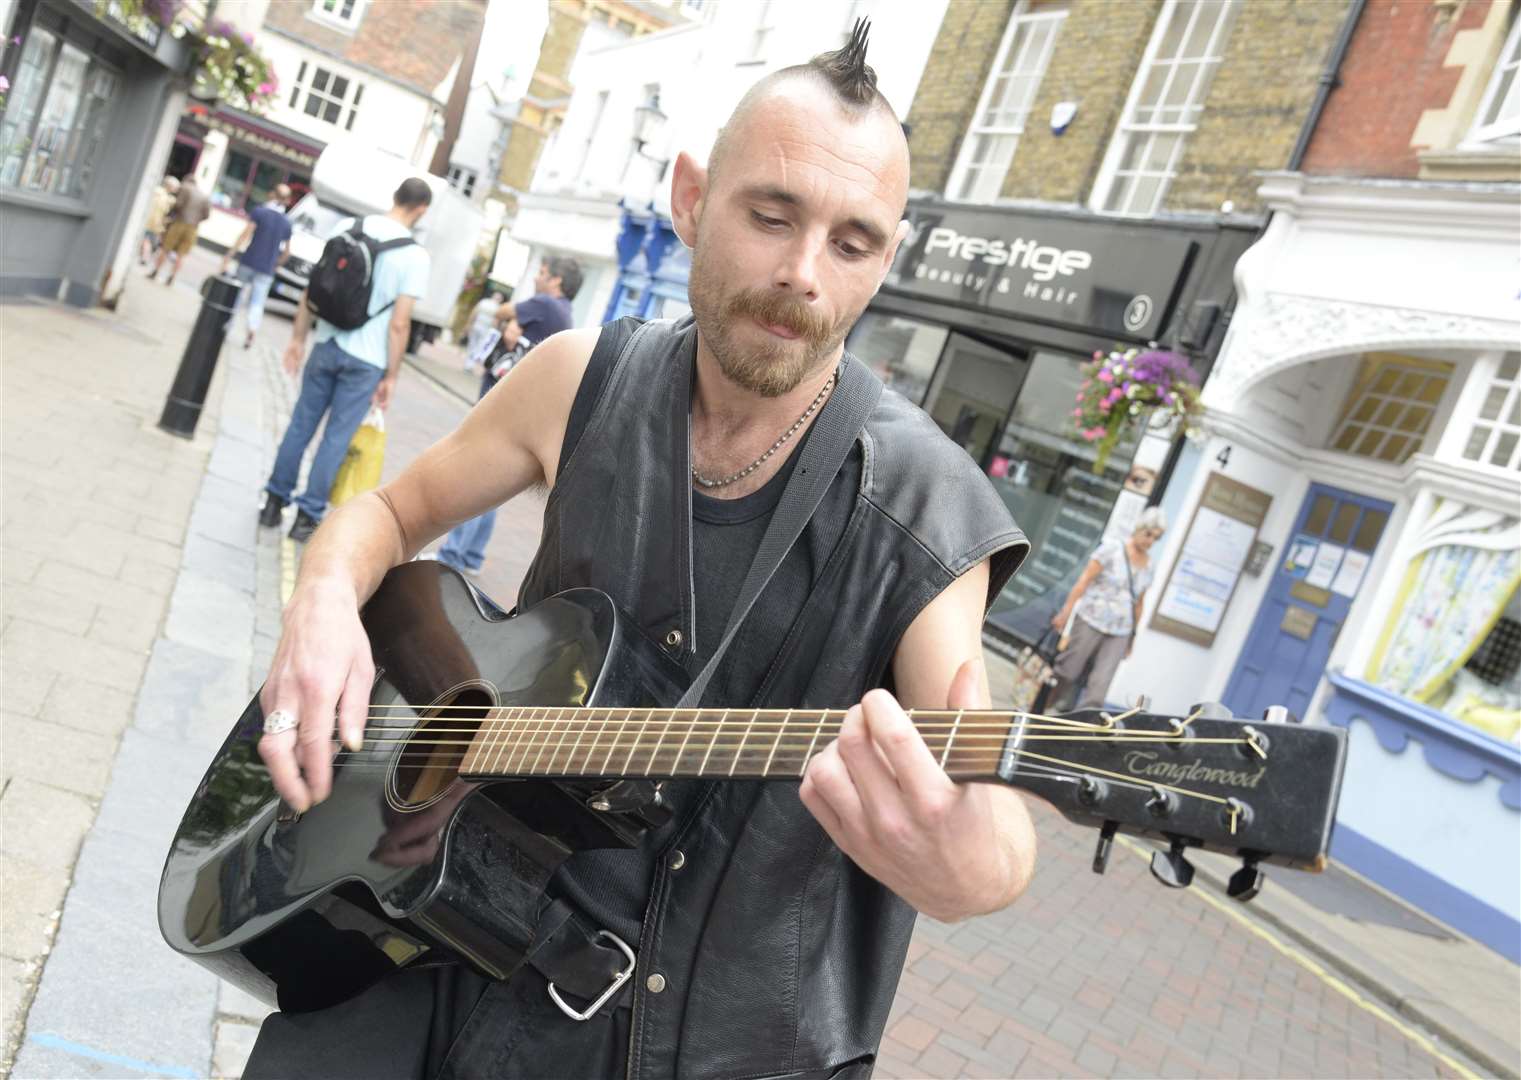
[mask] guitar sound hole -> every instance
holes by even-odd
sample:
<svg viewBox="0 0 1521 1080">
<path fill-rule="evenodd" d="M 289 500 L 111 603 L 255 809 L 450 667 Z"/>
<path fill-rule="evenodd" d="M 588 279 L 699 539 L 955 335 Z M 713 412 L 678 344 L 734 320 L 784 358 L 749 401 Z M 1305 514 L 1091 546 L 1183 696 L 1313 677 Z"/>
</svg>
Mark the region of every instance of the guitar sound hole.
<svg viewBox="0 0 1521 1080">
<path fill-rule="evenodd" d="M 486 714 L 486 710 L 496 705 L 493 695 L 483 689 L 472 687 L 460 691 L 444 704 L 436 705 L 424 722 L 414 730 L 397 761 L 392 780 L 392 792 L 402 807 L 419 808 L 443 795 L 458 777 L 459 766 Z"/>
</svg>

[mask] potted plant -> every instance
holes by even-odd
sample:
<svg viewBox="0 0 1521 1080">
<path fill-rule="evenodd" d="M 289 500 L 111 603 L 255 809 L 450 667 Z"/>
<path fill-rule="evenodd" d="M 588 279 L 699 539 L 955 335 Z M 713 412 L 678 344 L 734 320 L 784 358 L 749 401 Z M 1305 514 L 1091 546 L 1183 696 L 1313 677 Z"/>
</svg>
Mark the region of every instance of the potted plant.
<svg viewBox="0 0 1521 1080">
<path fill-rule="evenodd" d="M 1092 361 L 1082 367 L 1083 375 L 1072 416 L 1074 428 L 1080 437 L 1095 445 L 1094 473 L 1102 473 L 1113 450 L 1128 429 L 1149 423 L 1189 422 L 1200 414 L 1198 375 L 1182 355 L 1168 350 L 1131 348 L 1123 351 L 1095 352 Z M 1185 426 L 1186 435 L 1194 432 Z"/>
<path fill-rule="evenodd" d="M 261 113 L 277 93 L 278 82 L 271 63 L 253 46 L 253 35 L 238 30 L 226 22 L 219 21 L 210 25 L 195 47 L 197 62 L 191 92 L 192 96 L 202 100 L 220 100 L 245 111 Z"/>
</svg>

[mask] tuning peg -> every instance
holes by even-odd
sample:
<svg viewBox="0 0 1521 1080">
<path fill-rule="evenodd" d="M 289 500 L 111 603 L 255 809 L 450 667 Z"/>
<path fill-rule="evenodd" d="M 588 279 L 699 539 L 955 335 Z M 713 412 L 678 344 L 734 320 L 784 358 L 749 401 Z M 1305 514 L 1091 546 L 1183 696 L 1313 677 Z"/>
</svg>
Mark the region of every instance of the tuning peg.
<svg viewBox="0 0 1521 1080">
<path fill-rule="evenodd" d="M 1135 709 L 1142 711 L 1148 711 L 1150 707 L 1150 698 L 1146 693 L 1141 693 L 1136 695 L 1132 703 Z"/>
<path fill-rule="evenodd" d="M 1149 813 L 1156 818 L 1165 818 L 1171 816 L 1178 807 L 1178 799 L 1175 793 L 1161 786 L 1153 786 L 1151 795 L 1145 805 Z"/>
<path fill-rule="evenodd" d="M 1299 723 L 1299 719 L 1284 706 L 1280 705 L 1273 705 L 1264 709 L 1261 719 L 1265 722 L 1295 724 Z"/>
<path fill-rule="evenodd" d="M 1255 855 L 1245 855 L 1241 869 L 1230 877 L 1227 887 L 1227 895 L 1240 902 L 1245 903 L 1257 896 L 1265 882 L 1265 874 L 1257 867 L 1258 859 Z"/>
<path fill-rule="evenodd" d="M 1108 795 L 1108 783 L 1090 776 L 1084 776 L 1078 781 L 1077 798 L 1080 804 L 1086 807 L 1097 807 Z"/>
<path fill-rule="evenodd" d="M 1163 884 L 1172 888 L 1184 888 L 1191 884 L 1194 874 L 1194 868 L 1183 855 L 1187 847 L 1182 840 L 1174 840 L 1168 851 L 1156 851 L 1151 861 L 1151 871 L 1154 877 Z"/>
<path fill-rule="evenodd" d="M 1114 821 L 1105 821 L 1101 828 L 1092 864 L 1092 871 L 1097 874 L 1104 874 L 1107 865 L 1118 823 Z"/>
</svg>

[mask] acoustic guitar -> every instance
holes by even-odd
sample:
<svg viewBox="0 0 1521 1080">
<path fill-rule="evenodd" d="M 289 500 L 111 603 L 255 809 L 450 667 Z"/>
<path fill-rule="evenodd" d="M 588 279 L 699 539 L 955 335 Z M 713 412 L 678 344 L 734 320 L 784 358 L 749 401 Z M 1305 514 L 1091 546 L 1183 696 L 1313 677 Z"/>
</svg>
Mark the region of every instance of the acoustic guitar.
<svg viewBox="0 0 1521 1080">
<path fill-rule="evenodd" d="M 377 665 L 363 747 L 335 751 L 332 796 L 300 815 L 278 799 L 257 751 L 264 713 L 255 697 L 216 753 L 175 835 L 161 879 L 158 915 L 168 944 L 257 996 L 292 1011 L 321 1008 L 353 996 L 390 971 L 430 954 L 462 959 L 490 977 L 506 978 L 522 963 L 549 878 L 574 850 L 636 844 L 644 831 L 662 820 L 661 781 L 794 782 L 840 730 L 842 709 L 672 709 L 685 687 L 686 674 L 599 590 L 573 589 L 509 616 L 458 574 L 437 562 L 414 562 L 393 569 L 361 613 Z M 1011 784 L 1044 798 L 1070 819 L 1100 830 L 1093 868 L 1101 872 L 1116 831 L 1161 841 L 1152 870 L 1168 886 L 1190 883 L 1189 846 L 1237 854 L 1244 860 L 1227 891 L 1244 901 L 1260 888 L 1263 862 L 1316 871 L 1324 865 L 1344 763 L 1344 731 L 1328 727 L 1234 720 L 1217 707 L 1176 715 L 1086 710 L 1053 717 L 1025 712 L 914 710 L 910 715 L 939 763 L 955 781 Z"/>
</svg>

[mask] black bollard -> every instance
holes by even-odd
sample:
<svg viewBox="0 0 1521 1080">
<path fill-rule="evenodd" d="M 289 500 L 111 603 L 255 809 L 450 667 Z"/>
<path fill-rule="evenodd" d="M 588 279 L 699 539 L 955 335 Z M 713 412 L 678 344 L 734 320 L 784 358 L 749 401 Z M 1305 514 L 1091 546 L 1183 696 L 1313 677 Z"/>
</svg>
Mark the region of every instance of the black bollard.
<svg viewBox="0 0 1521 1080">
<path fill-rule="evenodd" d="M 188 439 L 193 438 L 226 333 L 243 283 L 235 277 L 219 274 L 207 278 L 202 287 L 203 302 L 166 401 L 158 426 L 169 433 Z"/>
</svg>

